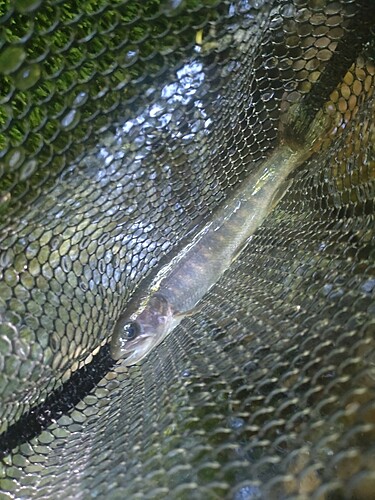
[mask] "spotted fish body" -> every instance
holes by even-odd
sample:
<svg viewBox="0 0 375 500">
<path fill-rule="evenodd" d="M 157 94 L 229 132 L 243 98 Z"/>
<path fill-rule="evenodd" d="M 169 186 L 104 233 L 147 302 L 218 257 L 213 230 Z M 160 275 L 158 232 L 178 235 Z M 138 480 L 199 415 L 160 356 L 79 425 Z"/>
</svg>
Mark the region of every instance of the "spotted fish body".
<svg viewBox="0 0 375 500">
<path fill-rule="evenodd" d="M 287 143 L 280 144 L 255 172 L 250 175 L 213 215 L 212 217 L 184 248 L 166 265 L 162 267 L 144 292 L 133 297 L 115 326 L 111 343 L 111 354 L 114 359 L 124 358 L 123 364 L 130 366 L 140 361 L 176 327 L 186 315 L 190 315 L 203 297 L 235 259 L 249 238 L 261 224 L 287 189 L 286 178 L 312 154 L 312 146 L 316 139 L 320 130 L 320 121 L 310 134 L 311 140 L 301 146 L 293 147 Z"/>
</svg>

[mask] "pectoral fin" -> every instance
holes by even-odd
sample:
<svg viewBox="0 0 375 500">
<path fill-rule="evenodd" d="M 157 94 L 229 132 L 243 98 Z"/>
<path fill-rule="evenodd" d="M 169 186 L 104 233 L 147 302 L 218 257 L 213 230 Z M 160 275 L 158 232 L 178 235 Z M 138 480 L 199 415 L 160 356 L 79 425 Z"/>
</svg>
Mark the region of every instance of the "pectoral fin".
<svg viewBox="0 0 375 500">
<path fill-rule="evenodd" d="M 292 179 L 288 179 L 283 182 L 282 183 L 277 189 L 272 198 L 270 204 L 270 210 L 273 210 L 281 200 L 290 188 L 293 182 L 293 180 Z"/>
<path fill-rule="evenodd" d="M 200 302 L 191 309 L 187 311 L 181 312 L 178 311 L 174 312 L 174 317 L 182 320 L 183 318 L 187 317 L 191 317 L 200 312 L 203 306 L 203 304 L 201 300 Z"/>
</svg>

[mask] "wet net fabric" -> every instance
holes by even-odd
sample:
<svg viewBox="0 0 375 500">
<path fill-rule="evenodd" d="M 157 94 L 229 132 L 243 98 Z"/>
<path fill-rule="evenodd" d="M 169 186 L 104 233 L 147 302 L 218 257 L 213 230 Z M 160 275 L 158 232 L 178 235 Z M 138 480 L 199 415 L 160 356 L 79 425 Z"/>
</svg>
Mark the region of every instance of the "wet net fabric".
<svg viewBox="0 0 375 500">
<path fill-rule="evenodd" d="M 370 499 L 375 496 L 374 193 L 375 159 L 374 148 L 375 6 L 370 1 L 330 0 L 146 1 L 74 2 L 20 0 L 0 3 L 0 408 L 1 498 L 82 498 L 261 499 L 265 498 Z M 283 141 L 306 142 L 306 127 L 320 111 L 331 123 L 310 158 L 293 174 L 291 188 L 253 236 L 239 258 L 206 295 L 198 312 L 186 320 L 138 366 L 127 368 L 112 362 L 107 349 L 112 331 L 129 298 L 158 267 L 158 263 L 186 241 L 229 195 Z"/>
</svg>

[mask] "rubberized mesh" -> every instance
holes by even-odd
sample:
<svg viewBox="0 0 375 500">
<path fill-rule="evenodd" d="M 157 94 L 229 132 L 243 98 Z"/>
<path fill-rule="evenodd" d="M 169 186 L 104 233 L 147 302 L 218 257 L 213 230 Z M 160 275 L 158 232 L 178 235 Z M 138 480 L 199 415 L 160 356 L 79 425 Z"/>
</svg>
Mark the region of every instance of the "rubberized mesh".
<svg viewBox="0 0 375 500">
<path fill-rule="evenodd" d="M 0 364 L 1 498 L 89 498 L 254 499 L 259 498 L 372 499 L 375 494 L 374 206 L 375 146 L 374 48 L 375 5 L 369 1 L 340 0 L 134 1 L 58 1 L 20 0 L 0 3 Z M 138 366 L 127 368 L 112 362 L 107 348 L 115 322 L 144 277 L 157 271 L 160 259 L 186 240 L 203 221 L 215 216 L 215 208 L 285 139 L 303 142 L 305 126 L 320 110 L 330 118 L 331 126 L 316 152 L 297 171 L 287 194 L 254 235 L 240 257 L 205 296 L 201 310 L 186 320 Z"/>
</svg>

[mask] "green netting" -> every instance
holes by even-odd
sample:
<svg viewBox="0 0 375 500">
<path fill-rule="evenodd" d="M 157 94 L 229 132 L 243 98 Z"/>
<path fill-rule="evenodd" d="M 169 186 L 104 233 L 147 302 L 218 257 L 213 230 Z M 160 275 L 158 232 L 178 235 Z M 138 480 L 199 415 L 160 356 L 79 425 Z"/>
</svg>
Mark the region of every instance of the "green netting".
<svg viewBox="0 0 375 500">
<path fill-rule="evenodd" d="M 0 498 L 57 498 L 284 499 L 370 499 L 375 496 L 374 201 L 375 146 L 374 48 L 375 4 L 365 0 L 116 1 L 65 1 L 18 0 L 0 3 L 0 405 Z M 251 238 L 244 251 L 204 297 L 199 311 L 187 318 L 139 365 L 128 367 L 110 358 L 109 343 L 117 322 L 133 295 L 144 289 L 163 263 L 191 241 L 192 237 L 281 144 L 310 148 L 306 133 L 318 112 L 330 123 L 307 158 L 291 176 L 291 188 Z"/>
</svg>

